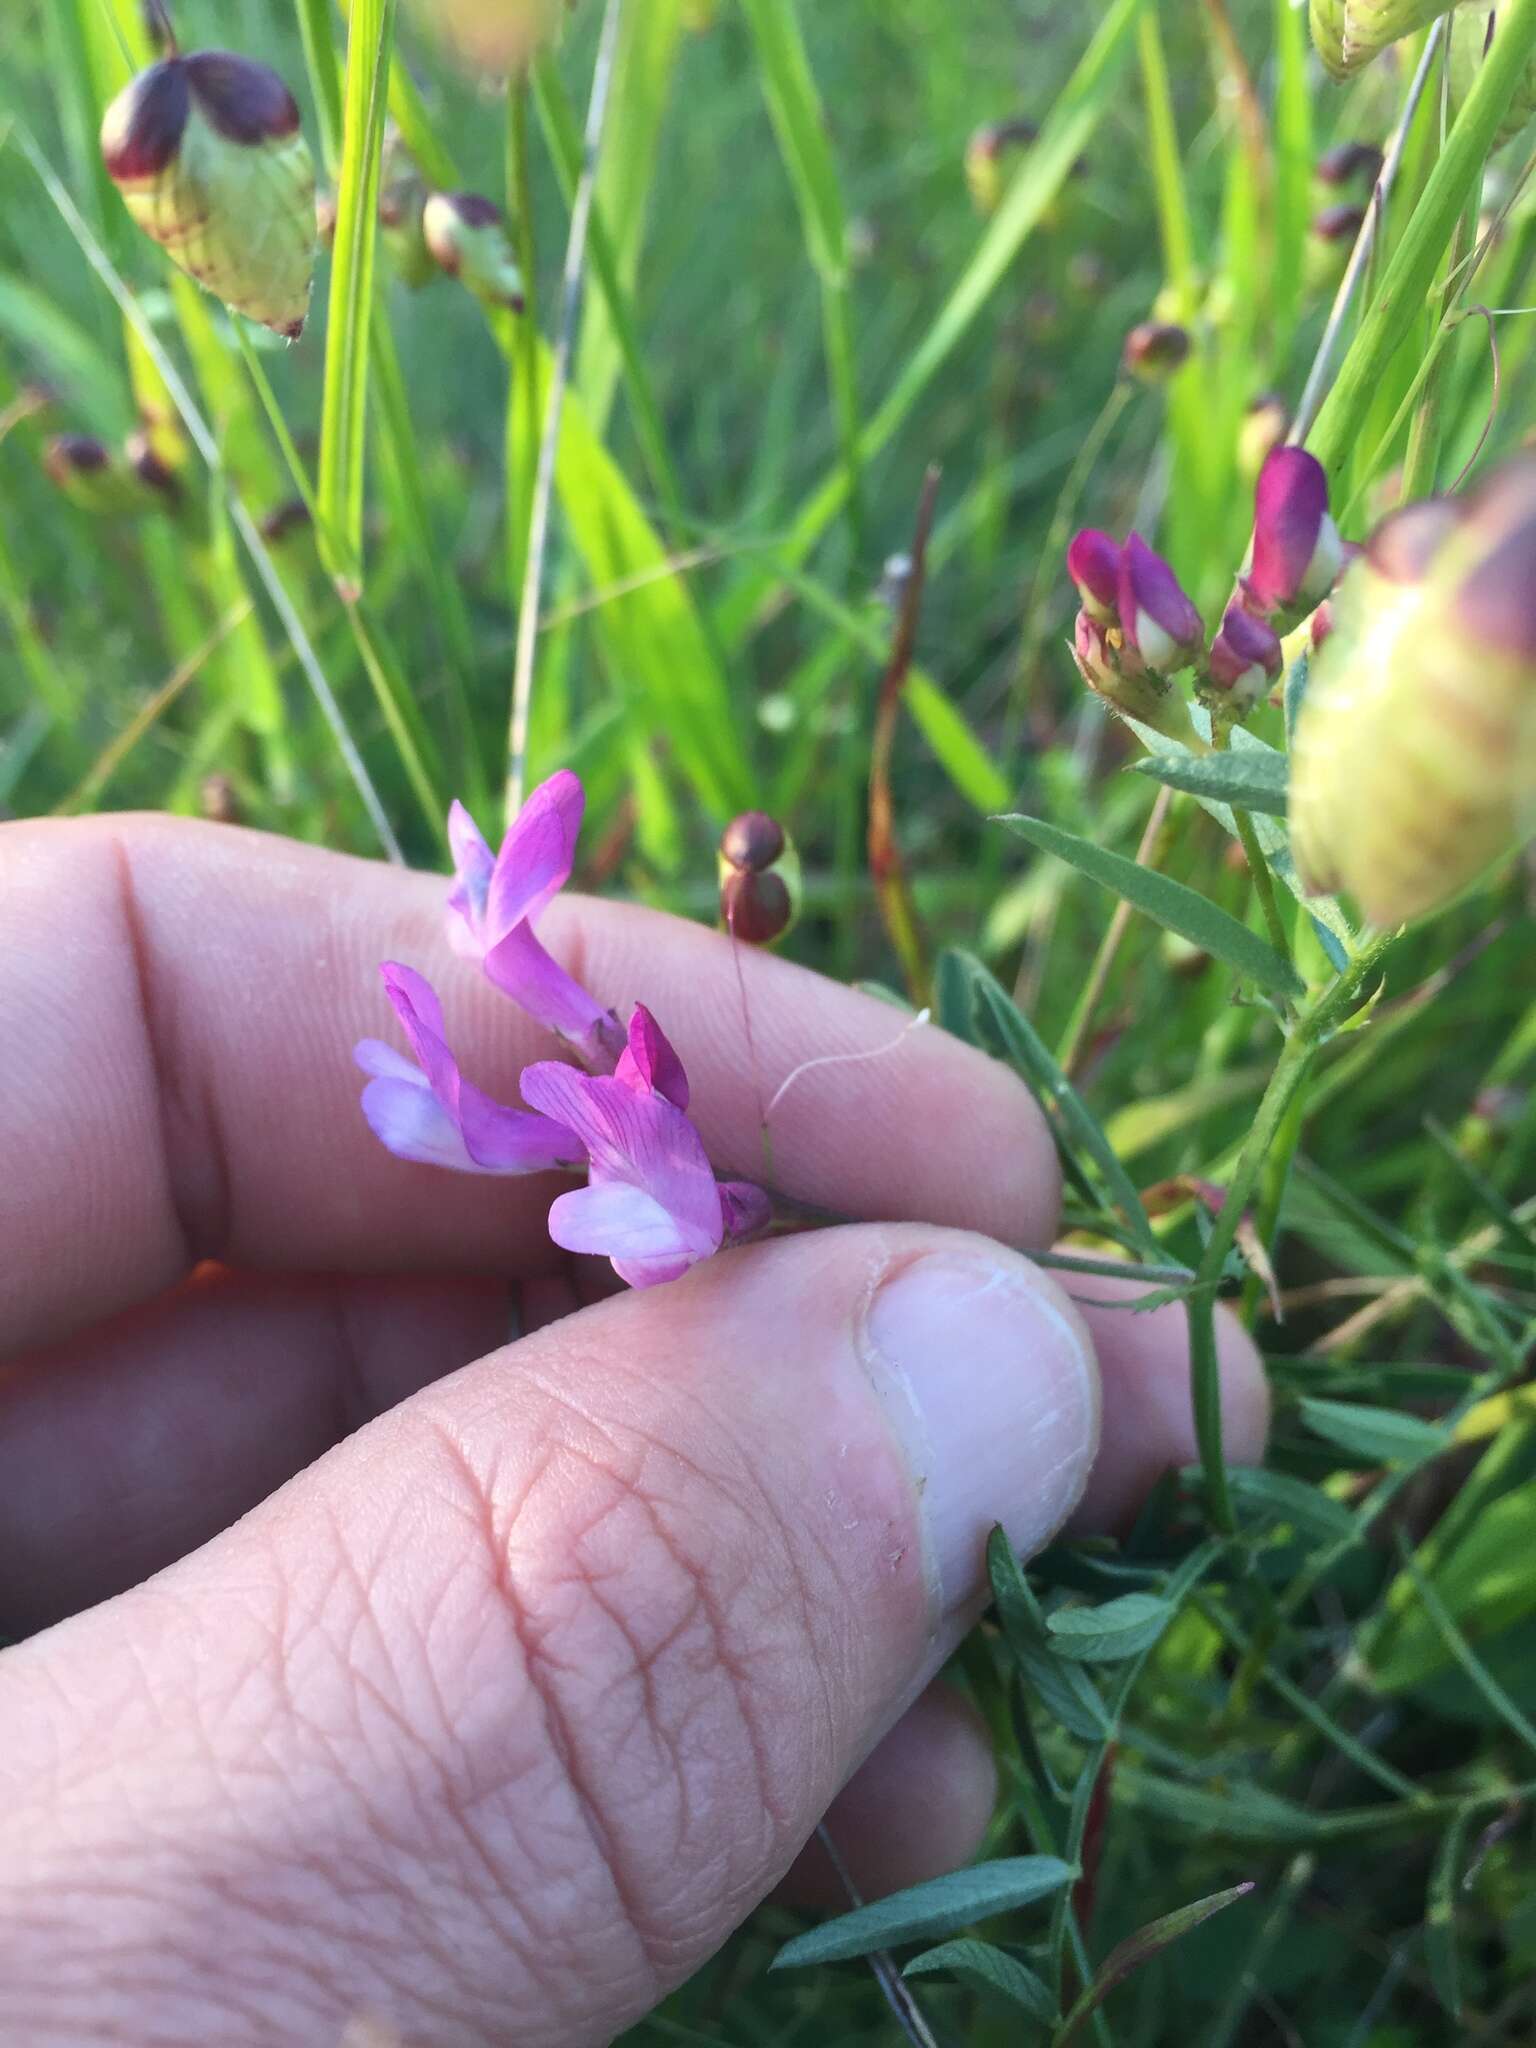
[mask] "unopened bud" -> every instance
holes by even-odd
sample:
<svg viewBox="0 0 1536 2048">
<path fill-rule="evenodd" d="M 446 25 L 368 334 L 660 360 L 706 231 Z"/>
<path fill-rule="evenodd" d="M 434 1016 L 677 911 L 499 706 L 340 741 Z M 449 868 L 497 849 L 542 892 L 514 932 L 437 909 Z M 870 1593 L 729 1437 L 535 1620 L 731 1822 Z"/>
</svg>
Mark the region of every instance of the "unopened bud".
<svg viewBox="0 0 1536 2048">
<path fill-rule="evenodd" d="M 752 945 L 772 943 L 787 931 L 794 915 L 789 889 L 778 874 L 731 870 L 721 889 L 721 912 L 727 928 L 735 938 Z"/>
<path fill-rule="evenodd" d="M 1299 868 L 1310 889 L 1347 888 L 1376 925 L 1390 927 L 1432 911 L 1455 896 L 1490 863 L 1516 850 L 1536 819 L 1536 758 L 1531 719 L 1536 677 L 1536 456 L 1506 463 L 1460 509 L 1445 500 L 1405 508 L 1381 527 L 1338 588 L 1335 626 L 1314 666 L 1296 727 L 1290 788 L 1291 834 Z"/>
<path fill-rule="evenodd" d="M 786 840 L 783 828 L 769 815 L 759 810 L 740 814 L 729 823 L 722 836 L 719 850 L 722 859 L 734 870 L 760 872 L 770 869 L 784 853 Z"/>
<path fill-rule="evenodd" d="M 43 463 L 48 476 L 71 502 L 91 513 L 109 513 L 122 509 L 122 481 L 115 469 L 109 448 L 93 436 L 64 433 L 50 439 L 44 448 Z"/>
<path fill-rule="evenodd" d="M 1289 412 L 1283 398 L 1277 392 L 1265 392 L 1253 399 L 1245 411 L 1238 438 L 1238 459 L 1240 471 L 1247 480 L 1255 482 L 1272 450 L 1283 443 L 1289 422 Z"/>
<path fill-rule="evenodd" d="M 295 497 L 281 503 L 266 513 L 260 521 L 259 529 L 262 537 L 269 545 L 277 545 L 311 524 L 311 512 L 303 498 Z"/>
<path fill-rule="evenodd" d="M 1072 649 L 1074 661 L 1086 686 L 1118 713 L 1192 746 L 1196 741 L 1195 730 L 1183 698 L 1161 677 L 1152 672 L 1126 643 L 1119 628 L 1099 621 L 1085 607 L 1076 616 Z"/>
<path fill-rule="evenodd" d="M 986 125 L 976 130 L 968 142 L 965 157 L 966 179 L 977 211 L 988 216 L 995 210 L 1003 190 L 1005 161 L 1010 154 L 1021 151 L 1034 141 L 1038 132 L 1034 123 L 1024 119 L 1015 119 Z"/>
<path fill-rule="evenodd" d="M 1204 624 L 1197 609 L 1181 587 L 1170 565 L 1133 531 L 1121 552 L 1117 596 L 1118 620 L 1127 645 L 1134 650 L 1146 667 L 1161 675 L 1171 675 L 1189 666 L 1203 650 Z"/>
<path fill-rule="evenodd" d="M 141 428 L 130 435 L 124 445 L 124 459 L 130 473 L 162 509 L 173 510 L 181 501 L 181 486 L 174 472 L 158 453 L 150 433 Z"/>
<path fill-rule="evenodd" d="M 1289 445 L 1276 448 L 1264 462 L 1255 490 L 1255 522 L 1250 562 L 1242 581 L 1249 607 L 1267 616 L 1301 618 L 1329 593 L 1343 563 L 1343 544 L 1329 512 L 1327 477 L 1317 459 L 1299 447 Z"/>
<path fill-rule="evenodd" d="M 523 70 L 542 44 L 554 35 L 560 20 L 559 0 L 413 0 L 413 13 L 472 76 L 487 73 L 500 78 Z"/>
<path fill-rule="evenodd" d="M 1311 291 L 1320 292 L 1330 289 L 1342 278 L 1366 218 L 1367 207 L 1345 202 L 1324 207 L 1310 222 L 1305 252 L 1306 283 Z"/>
<path fill-rule="evenodd" d="M 1335 145 L 1324 153 L 1315 166 L 1315 175 L 1318 182 L 1332 190 L 1355 187 L 1367 195 L 1374 188 L 1383 166 L 1383 152 L 1374 145 L 1357 141 L 1346 141 Z"/>
<path fill-rule="evenodd" d="M 521 311 L 524 304 L 523 281 L 512 250 L 501 211 L 490 200 L 472 193 L 435 193 L 426 201 L 422 226 L 427 247 L 439 267 L 487 303 Z"/>
<path fill-rule="evenodd" d="M 136 76 L 108 107 L 100 132 L 104 163 L 134 218 L 176 264 L 232 308 L 292 339 L 301 334 L 307 314 L 315 254 L 314 171 L 295 101 L 280 77 L 267 66 L 227 52 L 207 51 L 167 58 Z"/>
<path fill-rule="evenodd" d="M 204 819 L 224 824 L 238 824 L 242 822 L 242 810 L 233 784 L 227 775 L 215 772 L 204 777 L 199 790 L 199 809 Z"/>
<path fill-rule="evenodd" d="M 1265 697 L 1284 667 L 1280 639 L 1270 625 L 1235 602 L 1229 605 L 1209 654 L 1205 681 L 1200 694 L 1210 708 L 1229 723 L 1243 720 Z"/>
<path fill-rule="evenodd" d="M 1161 382 L 1172 376 L 1187 360 L 1192 346 L 1189 332 L 1181 325 L 1157 321 L 1139 323 L 1128 333 L 1123 347 L 1122 366 L 1127 373 L 1147 382 Z"/>
<path fill-rule="evenodd" d="M 1067 550 L 1067 571 L 1077 589 L 1083 607 L 1095 620 L 1113 624 L 1117 618 L 1121 549 L 1109 534 L 1097 529 L 1082 529 L 1073 538 Z"/>
</svg>

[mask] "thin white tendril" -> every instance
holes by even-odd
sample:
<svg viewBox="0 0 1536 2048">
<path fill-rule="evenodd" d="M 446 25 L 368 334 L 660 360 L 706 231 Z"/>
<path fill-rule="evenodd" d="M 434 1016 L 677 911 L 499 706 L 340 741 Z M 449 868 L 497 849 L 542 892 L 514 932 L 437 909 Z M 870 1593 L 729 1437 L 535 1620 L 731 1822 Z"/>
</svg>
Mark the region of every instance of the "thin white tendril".
<svg viewBox="0 0 1536 2048">
<path fill-rule="evenodd" d="M 925 1008 L 909 1020 L 888 1044 L 864 1051 L 816 1056 L 801 1063 L 784 1079 L 767 1105 L 764 1114 L 765 1125 L 792 1085 L 813 1069 L 834 1065 L 866 1062 L 884 1057 L 896 1050 L 911 1033 L 931 1021 L 931 1010 Z"/>
</svg>

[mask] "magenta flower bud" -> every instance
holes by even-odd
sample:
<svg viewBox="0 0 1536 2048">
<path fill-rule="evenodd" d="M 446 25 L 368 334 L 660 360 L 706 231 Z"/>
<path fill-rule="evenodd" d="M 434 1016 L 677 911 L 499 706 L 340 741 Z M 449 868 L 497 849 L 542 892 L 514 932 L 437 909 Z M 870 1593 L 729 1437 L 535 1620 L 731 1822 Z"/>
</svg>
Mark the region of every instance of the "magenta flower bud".
<svg viewBox="0 0 1536 2048">
<path fill-rule="evenodd" d="M 1228 717 L 1244 718 L 1261 700 L 1283 669 L 1283 656 L 1279 637 L 1268 623 L 1235 602 L 1229 605 L 1208 657 L 1208 677 L 1213 687 L 1208 697 Z"/>
<path fill-rule="evenodd" d="M 421 224 L 427 250 L 445 273 L 461 282 L 486 303 L 520 312 L 524 305 L 524 287 L 501 210 L 492 201 L 472 192 L 437 193 L 426 200 Z"/>
<path fill-rule="evenodd" d="M 769 815 L 760 811 L 741 813 L 726 828 L 720 843 L 720 856 L 730 868 L 740 871 L 762 872 L 774 866 L 784 852 L 786 842 L 783 828 Z"/>
<path fill-rule="evenodd" d="M 1356 203 L 1342 202 L 1328 206 L 1315 215 L 1310 224 L 1310 232 L 1316 241 L 1329 246 L 1352 245 L 1357 238 L 1365 220 L 1366 208 Z"/>
<path fill-rule="evenodd" d="M 769 944 L 784 935 L 793 920 L 794 908 L 789 889 L 780 874 L 733 870 L 724 882 L 721 892 L 721 911 L 726 927 L 736 939 L 751 945 Z"/>
<path fill-rule="evenodd" d="M 1121 552 L 1117 604 L 1120 626 L 1127 643 L 1153 672 L 1167 675 L 1189 666 L 1203 648 L 1204 628 L 1200 614 L 1180 585 L 1170 565 L 1133 531 Z"/>
<path fill-rule="evenodd" d="M 1327 478 L 1316 458 L 1297 446 L 1277 447 L 1265 461 L 1256 486 L 1254 539 L 1244 588 L 1254 608 L 1267 614 L 1309 610 L 1329 593 L 1343 564 L 1343 544 L 1329 512 Z"/>
<path fill-rule="evenodd" d="M 1078 591 L 1083 607 L 1094 618 L 1104 623 L 1115 623 L 1119 587 L 1121 549 L 1109 534 L 1097 529 L 1082 529 L 1073 537 L 1067 552 L 1068 572 Z"/>
<path fill-rule="evenodd" d="M 1375 186 L 1383 164 L 1383 152 L 1374 145 L 1358 141 L 1344 141 L 1328 149 L 1317 162 L 1314 173 L 1320 183 L 1333 189 L 1354 186 L 1367 190 Z"/>
<path fill-rule="evenodd" d="M 1139 324 L 1128 333 L 1123 347 L 1122 366 L 1125 371 L 1146 381 L 1162 381 L 1169 377 L 1187 360 L 1192 346 L 1190 336 L 1186 329 L 1176 324 L 1148 321 Z"/>
</svg>

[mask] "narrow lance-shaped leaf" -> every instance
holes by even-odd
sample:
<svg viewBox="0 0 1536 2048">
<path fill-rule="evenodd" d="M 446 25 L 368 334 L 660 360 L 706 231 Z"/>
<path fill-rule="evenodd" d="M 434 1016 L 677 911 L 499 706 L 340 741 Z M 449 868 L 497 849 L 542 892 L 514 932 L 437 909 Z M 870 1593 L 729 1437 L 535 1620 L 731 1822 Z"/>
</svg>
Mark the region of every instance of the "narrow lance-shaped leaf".
<svg viewBox="0 0 1536 2048">
<path fill-rule="evenodd" d="M 1063 1608 L 1046 1617 L 1050 1641 L 1064 1656 L 1086 1662 L 1116 1662 L 1138 1655 L 1157 1641 L 1175 1612 L 1169 1603 L 1151 1594 L 1130 1593 L 1097 1606 Z"/>
<path fill-rule="evenodd" d="M 1166 876 L 1043 821 L 1011 813 L 999 820 L 1018 836 L 1065 861 L 1168 928 L 1228 964 L 1263 988 L 1292 995 L 1303 992 L 1304 985 L 1295 971 L 1268 942 L 1194 890 Z"/>
<path fill-rule="evenodd" d="M 1440 1425 L 1400 1410 L 1305 1396 L 1300 1403 L 1301 1418 L 1314 1433 L 1373 1464 L 1419 1460 L 1447 1447 L 1450 1437 Z"/>
<path fill-rule="evenodd" d="M 1088 1989 L 1072 2010 L 1054 2048 L 1067 2048 L 1094 2012 L 1117 1985 L 1154 1956 L 1254 1889 L 1253 1881 L 1249 1881 L 1208 1896 L 1152 1921 L 1117 1945 L 1101 1965 Z"/>
<path fill-rule="evenodd" d="M 1255 751 L 1228 751 L 1207 756 L 1187 755 L 1149 756 L 1133 764 L 1134 770 L 1175 789 L 1249 810 L 1279 817 L 1285 816 L 1287 791 L 1286 758 L 1280 753 Z"/>
<path fill-rule="evenodd" d="M 902 1974 L 906 1977 L 946 1973 L 984 1989 L 993 1991 L 1048 2026 L 1057 2016 L 1057 2002 L 1039 1975 L 1006 1951 L 982 1940 L 961 1938 L 924 1952 L 906 1965 Z"/>
<path fill-rule="evenodd" d="M 903 1942 L 941 1938 L 994 1915 L 1016 1911 L 1061 1890 L 1077 1875 L 1071 1865 L 1051 1856 L 1028 1856 L 1002 1859 L 950 1873 L 853 1911 L 789 1941 L 769 1966 L 778 1969 L 856 1958 Z"/>
</svg>

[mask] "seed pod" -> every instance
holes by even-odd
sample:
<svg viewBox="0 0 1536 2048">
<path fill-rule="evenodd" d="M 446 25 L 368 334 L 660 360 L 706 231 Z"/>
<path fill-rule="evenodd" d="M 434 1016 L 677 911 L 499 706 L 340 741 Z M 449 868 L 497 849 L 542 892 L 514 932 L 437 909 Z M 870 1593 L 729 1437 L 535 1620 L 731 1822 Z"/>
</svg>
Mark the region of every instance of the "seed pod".
<svg viewBox="0 0 1536 2048">
<path fill-rule="evenodd" d="M 137 224 L 162 245 L 174 262 L 230 307 L 292 339 L 301 334 L 307 314 L 315 254 L 315 182 L 312 158 L 301 131 L 297 105 L 282 80 L 269 67 L 227 52 L 207 51 L 165 59 L 136 76 L 108 107 L 100 130 L 104 163 Z"/>
<path fill-rule="evenodd" d="M 1344 19 L 1346 0 L 1310 0 L 1309 18 L 1313 43 L 1326 70 L 1335 80 L 1344 80 L 1349 74 L 1344 55 Z"/>
<path fill-rule="evenodd" d="M 752 945 L 768 944 L 783 936 L 792 921 L 793 908 L 788 888 L 780 876 L 772 872 L 761 874 L 733 870 L 723 884 L 721 894 L 721 912 L 727 928 L 735 938 Z"/>
<path fill-rule="evenodd" d="M 1135 326 L 1126 337 L 1122 354 L 1122 367 L 1126 373 L 1148 383 L 1165 382 L 1188 360 L 1192 344 L 1188 331 L 1180 325 L 1166 322 L 1148 321 Z"/>
<path fill-rule="evenodd" d="M 489 199 L 470 193 L 435 193 L 427 200 L 423 216 L 423 231 L 429 253 L 444 272 L 462 283 L 486 303 L 521 311 L 524 305 L 523 284 L 500 211 Z"/>
<path fill-rule="evenodd" d="M 1347 888 L 1372 922 L 1386 929 L 1439 908 L 1530 833 L 1536 814 L 1536 456 L 1507 463 L 1460 509 L 1444 500 L 1409 507 L 1386 521 L 1342 580 L 1334 600 L 1335 625 L 1315 663 L 1296 726 L 1290 786 L 1291 842 L 1309 889 Z"/>
<path fill-rule="evenodd" d="M 424 215 L 429 189 L 397 131 L 391 128 L 385 138 L 378 205 L 380 239 L 398 278 L 409 290 L 421 289 L 436 273 L 436 265 L 425 238 Z"/>
<path fill-rule="evenodd" d="M 722 860 L 731 868 L 739 871 L 762 872 L 772 868 L 784 853 L 786 840 L 782 826 L 765 812 L 754 811 L 740 814 L 730 822 L 723 833 L 719 849 Z"/>
<path fill-rule="evenodd" d="M 1313 40 L 1326 69 L 1335 78 L 1343 81 L 1361 69 L 1390 44 L 1417 31 L 1451 9 L 1456 0 L 1311 0 L 1310 12 Z"/>
<path fill-rule="evenodd" d="M 1264 698 L 1284 667 L 1280 640 L 1270 625 L 1235 602 L 1229 605 L 1210 651 L 1206 675 L 1199 694 L 1214 714 L 1230 724 L 1243 721 Z"/>
</svg>

